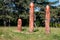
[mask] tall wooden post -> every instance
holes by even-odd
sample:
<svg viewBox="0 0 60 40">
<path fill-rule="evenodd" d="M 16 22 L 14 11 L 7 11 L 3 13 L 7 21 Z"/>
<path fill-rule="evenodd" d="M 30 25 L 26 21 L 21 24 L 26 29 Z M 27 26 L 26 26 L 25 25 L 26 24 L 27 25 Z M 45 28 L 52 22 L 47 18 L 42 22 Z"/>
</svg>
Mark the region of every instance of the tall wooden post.
<svg viewBox="0 0 60 40">
<path fill-rule="evenodd" d="M 30 5 L 29 17 L 29 32 L 33 32 L 34 28 L 34 4 L 35 3 L 31 2 Z"/>
<path fill-rule="evenodd" d="M 22 30 L 22 20 L 20 19 L 18 19 L 18 24 L 17 25 L 18 27 L 17 28 L 20 33 Z"/>
<path fill-rule="evenodd" d="M 45 21 L 45 28 L 46 34 L 49 34 L 50 32 L 50 25 L 49 27 L 50 21 L 50 9 L 49 5 L 46 6 L 46 10 Z"/>
</svg>

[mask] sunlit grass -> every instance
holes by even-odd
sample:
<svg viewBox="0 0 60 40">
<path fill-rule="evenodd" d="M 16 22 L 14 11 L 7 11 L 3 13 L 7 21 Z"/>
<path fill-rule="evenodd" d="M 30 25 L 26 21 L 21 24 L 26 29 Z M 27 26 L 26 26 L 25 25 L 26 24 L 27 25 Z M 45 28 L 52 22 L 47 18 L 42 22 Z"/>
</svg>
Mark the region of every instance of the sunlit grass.
<svg viewBox="0 0 60 40">
<path fill-rule="evenodd" d="M 32 33 L 29 33 L 28 29 L 29 31 L 29 28 L 27 27 L 23 27 L 22 30 L 23 28 L 22 32 L 15 32 L 17 31 L 17 27 L 0 27 L 0 40 L 60 40 L 60 28 L 51 28 L 51 31 L 49 35 L 46 35 L 45 32 L 45 28 L 43 27 L 44 28 L 40 27 L 33 29 L 36 30 Z"/>
</svg>

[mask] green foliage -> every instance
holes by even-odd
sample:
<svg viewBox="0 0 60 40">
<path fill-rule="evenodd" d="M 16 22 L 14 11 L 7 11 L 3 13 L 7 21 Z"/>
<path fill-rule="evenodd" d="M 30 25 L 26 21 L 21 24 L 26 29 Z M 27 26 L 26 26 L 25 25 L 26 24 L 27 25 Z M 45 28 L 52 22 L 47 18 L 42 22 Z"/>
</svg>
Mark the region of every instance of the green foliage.
<svg viewBox="0 0 60 40">
<path fill-rule="evenodd" d="M 27 7 L 29 9 L 29 7 L 31 0 L 19 0 L 16 2 L 17 1 L 13 2 L 17 5 L 17 7 L 22 7 L 22 8 L 23 9 L 19 10 L 13 12 L 11 11 L 13 8 L 15 11 L 16 7 L 15 8 L 12 7 L 12 8 L 8 6 L 6 8 L 6 4 L 5 3 L 14 3 L 8 0 L 4 3 L 5 2 L 2 0 L 0 0 L 0 10 L 4 11 L 1 13 L 0 14 L 0 19 L 7 19 L 12 21 L 16 23 L 17 25 L 17 22 L 16 22 L 18 18 L 20 18 L 24 20 L 22 21 L 27 20 L 26 23 L 27 21 L 27 25 L 29 23 L 28 18 L 29 20 L 29 10 L 27 10 Z M 36 4 L 35 2 L 35 7 L 39 7 L 44 10 L 44 11 L 41 11 L 33 14 L 36 14 L 37 17 L 36 20 L 37 18 L 36 22 L 37 26 L 44 26 L 43 23 L 44 25 L 45 16 L 45 6 L 44 5 Z M 55 9 L 51 8 L 51 13 L 50 11 L 51 17 L 51 19 L 54 15 L 55 19 L 58 19 L 58 16 L 57 15 L 60 10 L 60 9 L 56 8 Z M 41 0 L 42 3 L 44 0 Z M 23 26 L 25 23 L 24 21 Z M 17 8 L 19 9 L 21 8 L 19 8 Z M 10 10 L 10 11 L 9 12 L 9 10 Z"/>
</svg>

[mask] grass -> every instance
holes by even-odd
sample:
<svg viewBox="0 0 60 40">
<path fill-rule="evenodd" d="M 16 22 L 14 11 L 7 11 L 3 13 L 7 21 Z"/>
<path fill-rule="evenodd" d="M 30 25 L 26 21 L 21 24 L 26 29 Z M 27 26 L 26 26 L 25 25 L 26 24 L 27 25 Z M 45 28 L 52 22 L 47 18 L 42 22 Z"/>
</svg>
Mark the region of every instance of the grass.
<svg viewBox="0 0 60 40">
<path fill-rule="evenodd" d="M 36 30 L 32 33 L 29 33 L 28 30 L 30 28 L 26 27 L 21 28 L 24 30 L 21 32 L 15 32 L 17 31 L 17 27 L 0 27 L 0 40 L 60 40 L 60 28 L 51 28 L 51 31 L 49 35 L 46 35 L 45 32 L 45 28 L 40 27 L 36 29 L 37 28 L 33 29 Z"/>
</svg>

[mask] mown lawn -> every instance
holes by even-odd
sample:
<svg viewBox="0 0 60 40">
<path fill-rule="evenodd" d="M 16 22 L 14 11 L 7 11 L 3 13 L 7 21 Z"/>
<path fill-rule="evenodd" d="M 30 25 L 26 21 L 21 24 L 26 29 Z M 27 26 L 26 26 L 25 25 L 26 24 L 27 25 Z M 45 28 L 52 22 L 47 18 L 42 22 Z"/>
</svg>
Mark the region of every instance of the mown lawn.
<svg viewBox="0 0 60 40">
<path fill-rule="evenodd" d="M 17 32 L 17 27 L 0 27 L 0 40 L 60 40 L 60 28 L 51 28 L 51 33 L 48 35 L 45 34 L 45 28 L 40 27 L 36 29 L 35 27 L 35 31 L 33 33 L 29 33 L 28 30 L 30 28 L 26 27 L 21 28 L 24 30 L 21 32 Z"/>
</svg>

